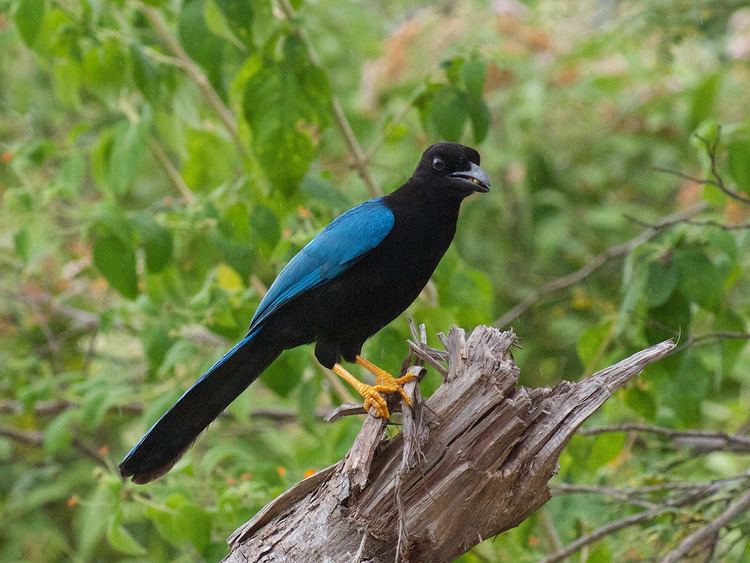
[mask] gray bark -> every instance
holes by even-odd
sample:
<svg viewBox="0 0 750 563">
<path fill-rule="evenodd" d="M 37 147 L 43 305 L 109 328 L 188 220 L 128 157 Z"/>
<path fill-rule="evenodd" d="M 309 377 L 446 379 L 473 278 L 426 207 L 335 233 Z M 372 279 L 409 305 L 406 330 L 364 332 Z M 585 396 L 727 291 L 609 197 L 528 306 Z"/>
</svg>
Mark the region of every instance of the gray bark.
<svg viewBox="0 0 750 563">
<path fill-rule="evenodd" d="M 404 407 L 402 432 L 392 439 L 384 440 L 385 421 L 369 415 L 347 456 L 338 463 L 298 483 L 260 511 L 229 538 L 230 552 L 225 562 L 329 561 L 333 562 L 450 561 L 485 539 L 517 526 L 550 498 L 547 482 L 556 474 L 559 454 L 582 423 L 618 389 L 642 371 L 644 367 L 669 353 L 675 346 L 670 340 L 657 344 L 574 384 L 564 380 L 553 388 L 526 388 L 518 386 L 519 370 L 510 354 L 516 335 L 480 325 L 467 340 L 463 330 L 453 329 L 444 341 L 446 352 L 412 343 L 412 350 L 433 366 L 448 361 L 444 384 L 424 403 L 415 382 L 406 385 L 414 407 Z"/>
</svg>

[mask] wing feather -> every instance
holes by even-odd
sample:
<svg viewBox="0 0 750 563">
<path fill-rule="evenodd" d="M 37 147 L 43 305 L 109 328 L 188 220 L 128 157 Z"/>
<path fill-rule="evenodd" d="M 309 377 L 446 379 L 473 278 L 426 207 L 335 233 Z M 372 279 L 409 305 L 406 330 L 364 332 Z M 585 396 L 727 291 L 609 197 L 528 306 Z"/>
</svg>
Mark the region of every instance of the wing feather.
<svg viewBox="0 0 750 563">
<path fill-rule="evenodd" d="M 337 277 L 347 270 L 383 241 L 393 227 L 395 220 L 393 213 L 379 197 L 367 201 L 349 210 L 338 217 L 304 247 L 281 271 L 258 306 L 250 325 L 250 332 L 260 326 L 275 310 L 296 297 Z"/>
</svg>

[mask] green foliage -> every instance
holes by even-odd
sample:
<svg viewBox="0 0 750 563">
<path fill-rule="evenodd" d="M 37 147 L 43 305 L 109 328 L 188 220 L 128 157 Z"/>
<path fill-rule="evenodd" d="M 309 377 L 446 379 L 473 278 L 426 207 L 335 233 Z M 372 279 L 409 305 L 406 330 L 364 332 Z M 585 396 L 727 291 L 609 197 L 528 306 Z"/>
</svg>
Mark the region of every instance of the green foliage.
<svg viewBox="0 0 750 563">
<path fill-rule="evenodd" d="M 738 431 L 746 426 L 750 381 L 747 341 L 750 259 L 748 230 L 717 227 L 749 221 L 750 207 L 719 189 L 750 195 L 749 83 L 739 3 L 677 0 L 591 4 L 572 12 L 560 3 L 527 2 L 492 12 L 488 3 L 466 0 L 439 8 L 400 0 L 381 10 L 367 3 L 292 2 L 299 13 L 290 21 L 272 1 L 204 0 L 94 3 L 86 1 L 0 0 L 0 328 L 1 398 L 0 561 L 219 560 L 225 553 L 224 539 L 239 524 L 309 471 L 329 466 L 347 451 L 360 424 L 356 419 L 322 424 L 316 413 L 346 399 L 315 364 L 310 347 L 287 352 L 207 432 L 166 477 L 144 488 L 120 481 L 114 463 L 195 379 L 243 334 L 263 291 L 290 257 L 335 216 L 370 194 L 351 166 L 352 157 L 331 109 L 336 96 L 367 155 L 369 171 L 386 192 L 404 182 L 425 145 L 443 138 L 476 145 L 494 184 L 492 193 L 465 202 L 456 239 L 425 292 L 408 311 L 431 334 L 491 322 L 540 285 L 576 270 L 670 214 L 702 201 L 708 207 L 693 223 L 672 224 L 571 287 L 543 298 L 513 323 L 523 346 L 515 353 L 526 385 L 539 386 L 589 374 L 650 343 L 676 338 L 685 348 L 645 372 L 596 415 L 595 423 L 645 422 L 664 426 Z M 747 469 L 744 459 L 725 452 L 705 455 L 622 433 L 575 437 L 561 457 L 560 480 L 614 486 L 729 477 Z M 601 562 L 652 560 L 674 544 L 677 522 L 700 522 L 714 513 L 701 510 L 628 528 L 592 546 L 581 560 Z M 477 547 L 460 561 L 538 561 L 550 552 L 549 529 L 536 514 L 515 529 Z M 544 509 L 565 543 L 632 509 L 578 495 L 555 498 Z M 396 371 L 406 352 L 407 327 L 402 317 L 367 342 L 365 355 Z M 268 406 L 288 410 L 298 421 L 280 426 L 249 413 Z M 701 184 L 653 170 L 656 166 L 708 181 Z M 440 383 L 432 372 L 421 386 L 427 395 Z M 742 540 L 724 559 L 742 561 Z M 748 529 L 745 516 L 730 534 Z M 717 147 L 713 163 L 705 144 Z"/>
</svg>

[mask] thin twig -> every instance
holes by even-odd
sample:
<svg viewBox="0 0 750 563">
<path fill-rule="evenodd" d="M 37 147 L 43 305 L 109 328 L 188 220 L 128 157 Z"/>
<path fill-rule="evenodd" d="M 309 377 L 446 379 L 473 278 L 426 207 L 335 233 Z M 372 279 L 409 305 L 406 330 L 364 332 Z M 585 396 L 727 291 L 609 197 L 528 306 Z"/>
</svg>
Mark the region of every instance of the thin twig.
<svg viewBox="0 0 750 563">
<path fill-rule="evenodd" d="M 617 500 L 647 509 L 652 509 L 659 506 L 655 503 L 637 498 L 638 489 L 632 489 L 603 486 L 584 485 L 561 483 L 550 487 L 550 490 L 553 496 L 559 496 L 577 494 L 599 494 L 611 497 Z"/>
<path fill-rule="evenodd" d="M 584 436 L 592 436 L 604 433 L 619 432 L 641 432 L 661 435 L 676 440 L 708 440 L 731 446 L 742 451 L 750 451 L 750 437 L 717 431 L 697 430 L 675 430 L 670 428 L 647 424 L 637 423 L 626 423 L 582 429 L 579 433 Z M 713 449 L 724 449 L 715 446 Z"/>
<path fill-rule="evenodd" d="M 25 444 L 34 447 L 42 447 L 44 443 L 44 436 L 42 432 L 32 431 L 25 431 L 10 427 L 0 427 L 0 437 L 5 437 L 17 442 Z M 109 468 L 108 459 L 95 448 L 87 444 L 81 439 L 73 436 L 72 443 L 74 447 L 98 463 Z"/>
<path fill-rule="evenodd" d="M 708 206 L 704 201 L 688 208 L 666 216 L 655 225 L 648 228 L 635 237 L 626 242 L 613 246 L 596 256 L 576 271 L 552 280 L 538 288 L 493 322 L 493 326 L 503 328 L 530 309 L 534 304 L 548 294 L 564 289 L 576 284 L 590 276 L 610 260 L 627 254 L 639 245 L 652 239 L 664 229 L 680 220 L 692 217 L 705 210 Z"/>
<path fill-rule="evenodd" d="M 691 551 L 715 535 L 725 526 L 735 518 L 750 509 L 750 490 L 747 490 L 740 498 L 718 517 L 705 526 L 688 535 L 678 546 L 661 559 L 661 563 L 676 563 L 683 560 Z"/>
<path fill-rule="evenodd" d="M 241 155 L 247 154 L 239 136 L 237 122 L 231 111 L 224 103 L 201 68 L 191 59 L 178 40 L 170 31 L 159 12 L 154 8 L 146 4 L 140 4 L 140 9 L 159 38 L 179 62 L 179 65 L 198 87 L 207 103 L 214 111 L 232 137 Z"/>
<path fill-rule="evenodd" d="M 194 195 L 166 153 L 162 145 L 153 137 L 149 137 L 149 146 L 156 159 L 173 185 L 178 191 L 187 203 L 193 203 L 196 199 Z"/>
<path fill-rule="evenodd" d="M 353 163 L 371 195 L 376 196 L 384 195 L 382 190 L 370 173 L 368 166 L 368 160 L 363 149 L 356 137 L 340 102 L 336 96 L 331 95 L 331 107 L 334 120 L 343 138 L 352 159 Z M 310 63 L 315 66 L 320 66 L 320 60 L 304 29 L 296 23 L 296 12 L 288 0 L 278 0 L 278 4 L 287 19 L 292 25 L 296 33 L 305 46 Z"/>
<path fill-rule="evenodd" d="M 699 220 L 683 219 L 674 221 L 668 225 L 662 225 L 662 228 L 680 224 L 685 224 L 693 226 L 698 226 L 715 227 L 720 229 L 729 231 L 736 230 L 746 230 L 750 229 L 750 223 L 735 224 L 733 225 L 725 224 L 715 220 Z M 657 225 L 642 220 L 631 215 L 625 215 L 626 219 L 642 227 L 653 228 Z"/>
<path fill-rule="evenodd" d="M 569 544 L 565 548 L 554 553 L 542 560 L 542 563 L 556 563 L 587 546 L 607 536 L 620 530 L 654 518 L 662 514 L 673 511 L 677 508 L 698 502 L 720 490 L 723 484 L 715 482 L 697 491 L 691 492 L 675 500 L 653 508 L 608 523 L 588 534 L 582 536 Z"/>
<path fill-rule="evenodd" d="M 712 141 L 696 133 L 695 136 L 703 143 L 709 157 L 711 174 L 712 178 L 708 179 L 698 178 L 689 175 L 679 171 L 661 167 L 654 167 L 654 170 L 673 175 L 688 181 L 702 185 L 710 185 L 716 187 L 731 198 L 746 204 L 750 205 L 750 197 L 745 196 L 727 186 L 718 168 L 717 150 L 721 139 L 721 128 L 718 128 L 715 140 Z"/>
</svg>

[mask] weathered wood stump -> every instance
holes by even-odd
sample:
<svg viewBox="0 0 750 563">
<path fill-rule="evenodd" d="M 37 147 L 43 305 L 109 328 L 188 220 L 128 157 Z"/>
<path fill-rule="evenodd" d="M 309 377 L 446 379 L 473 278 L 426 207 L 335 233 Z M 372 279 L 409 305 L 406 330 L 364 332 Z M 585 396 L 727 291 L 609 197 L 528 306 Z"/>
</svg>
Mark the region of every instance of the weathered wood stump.
<svg viewBox="0 0 750 563">
<path fill-rule="evenodd" d="M 402 433 L 391 439 L 383 440 L 386 421 L 368 415 L 348 455 L 338 463 L 306 479 L 279 496 L 229 538 L 230 552 L 225 561 L 236 562 L 308 561 L 335 562 L 450 561 L 483 540 L 518 525 L 551 497 L 546 483 L 556 473 L 558 460 L 563 448 L 582 423 L 618 389 L 642 371 L 644 367 L 669 353 L 675 346 L 670 340 L 657 344 L 574 384 L 564 380 L 553 388 L 528 389 L 518 386 L 519 371 L 511 355 L 515 334 L 480 325 L 467 340 L 463 330 L 453 329 L 444 341 L 446 352 L 411 342 L 412 354 L 436 367 L 444 374 L 445 382 L 423 403 L 415 381 L 406 385 L 414 406 L 404 408 Z M 416 374 L 423 368 L 411 366 Z"/>
</svg>

